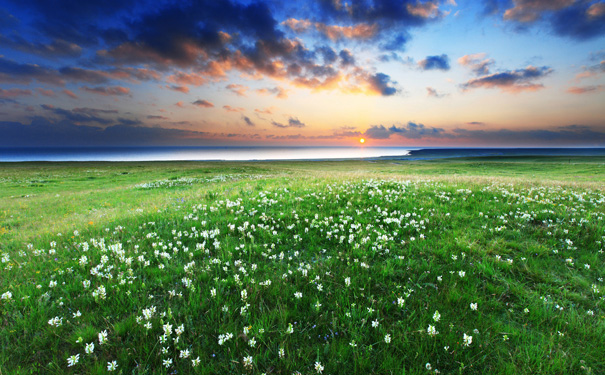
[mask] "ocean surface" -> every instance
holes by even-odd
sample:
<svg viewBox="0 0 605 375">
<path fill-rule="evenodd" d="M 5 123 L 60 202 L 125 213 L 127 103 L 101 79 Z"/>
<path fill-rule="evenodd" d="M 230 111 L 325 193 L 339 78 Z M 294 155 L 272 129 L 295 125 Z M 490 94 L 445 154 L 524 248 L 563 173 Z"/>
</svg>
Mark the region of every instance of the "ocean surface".
<svg viewBox="0 0 605 375">
<path fill-rule="evenodd" d="M 57 161 L 219 161 L 290 160 L 329 160 L 364 159 L 423 160 L 446 158 L 475 157 L 510 156 L 605 156 L 605 148 L 419 148 L 397 147 L 240 147 L 116 147 L 97 147 L 93 148 L 0 148 L 0 162 Z"/>
</svg>

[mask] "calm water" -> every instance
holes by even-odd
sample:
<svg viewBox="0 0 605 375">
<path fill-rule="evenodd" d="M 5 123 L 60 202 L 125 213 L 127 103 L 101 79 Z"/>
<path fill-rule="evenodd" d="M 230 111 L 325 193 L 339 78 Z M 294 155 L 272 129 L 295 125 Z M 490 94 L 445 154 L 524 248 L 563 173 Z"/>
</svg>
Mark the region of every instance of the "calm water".
<svg viewBox="0 0 605 375">
<path fill-rule="evenodd" d="M 238 161 L 257 160 L 311 160 L 334 159 L 377 158 L 384 157 L 401 157 L 409 154 L 410 148 L 368 148 L 360 147 L 356 148 L 340 147 L 292 147 L 286 148 L 264 147 L 145 147 L 138 148 L 24 148 L 0 149 L 0 161 L 18 162 L 23 161 L 152 161 L 201 160 L 207 161 L 220 160 Z"/>
<path fill-rule="evenodd" d="M 422 148 L 388 147 L 293 147 L 286 148 L 268 147 L 150 147 L 128 148 L 100 148 L 0 148 L 0 162 L 47 161 L 175 161 L 179 160 L 202 161 L 227 160 L 231 161 L 262 160 L 311 160 L 340 159 L 363 159 L 423 160 L 445 158 L 503 156 L 605 156 L 605 148 L 521 148 L 517 149 L 495 148 Z"/>
</svg>

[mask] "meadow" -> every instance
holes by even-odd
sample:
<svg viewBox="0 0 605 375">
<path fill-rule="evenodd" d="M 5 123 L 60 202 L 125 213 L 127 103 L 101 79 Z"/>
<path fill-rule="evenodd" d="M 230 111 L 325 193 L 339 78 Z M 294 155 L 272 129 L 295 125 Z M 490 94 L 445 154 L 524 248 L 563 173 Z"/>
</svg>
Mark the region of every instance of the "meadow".
<svg viewBox="0 0 605 375">
<path fill-rule="evenodd" d="M 319 162 L 0 163 L 0 374 L 360 374 L 605 374 L 605 251 L 605 158 L 564 157 L 540 158 L 513 157 L 418 161 L 391 160 Z"/>
</svg>

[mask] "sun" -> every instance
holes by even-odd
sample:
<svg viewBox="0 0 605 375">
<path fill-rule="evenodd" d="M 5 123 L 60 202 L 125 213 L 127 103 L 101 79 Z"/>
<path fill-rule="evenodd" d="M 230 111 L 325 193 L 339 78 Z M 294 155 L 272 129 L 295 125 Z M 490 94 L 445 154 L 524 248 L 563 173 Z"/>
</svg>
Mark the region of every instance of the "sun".
<svg viewBox="0 0 605 375">
<path fill-rule="evenodd" d="M 359 142 L 362 144 L 365 143 L 365 139 L 364 138 L 360 138 Z"/>
</svg>

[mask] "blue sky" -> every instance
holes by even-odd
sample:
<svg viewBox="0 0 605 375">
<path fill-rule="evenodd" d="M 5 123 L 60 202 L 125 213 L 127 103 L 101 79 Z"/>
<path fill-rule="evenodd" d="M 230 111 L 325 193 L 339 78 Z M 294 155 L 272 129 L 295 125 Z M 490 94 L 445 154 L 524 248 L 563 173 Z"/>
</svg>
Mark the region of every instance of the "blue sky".
<svg viewBox="0 0 605 375">
<path fill-rule="evenodd" d="M 273 1 L 86 1 L 0 0 L 0 146 L 281 145 L 356 145 L 362 137 L 373 146 L 605 146 L 605 1 L 565 0 L 456 1 L 382 0 L 351 1 L 325 0 L 287 2 Z"/>
</svg>

